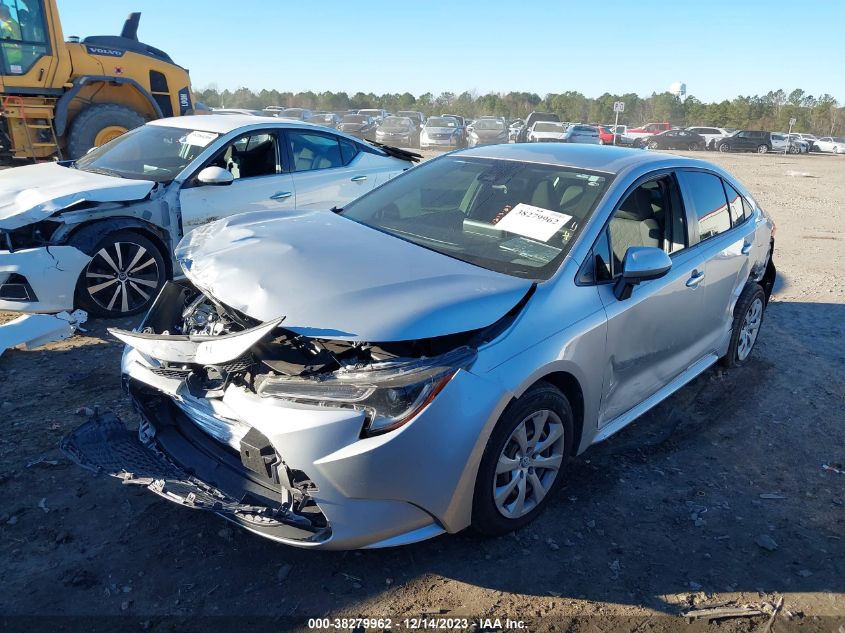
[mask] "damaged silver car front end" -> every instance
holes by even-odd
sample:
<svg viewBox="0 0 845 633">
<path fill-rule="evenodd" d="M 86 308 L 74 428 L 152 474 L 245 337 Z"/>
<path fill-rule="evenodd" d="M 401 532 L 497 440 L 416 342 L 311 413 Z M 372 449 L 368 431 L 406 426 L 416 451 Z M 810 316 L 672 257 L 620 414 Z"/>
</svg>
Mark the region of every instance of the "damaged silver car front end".
<svg viewBox="0 0 845 633">
<path fill-rule="evenodd" d="M 379 473 L 359 474 L 360 481 L 350 481 L 350 473 L 365 471 L 358 465 L 407 461 L 418 450 L 417 441 L 394 451 L 383 438 L 425 409 L 460 373 L 465 377 L 476 356 L 471 337 L 461 335 L 423 341 L 378 344 L 312 339 L 285 329 L 283 317 L 261 323 L 208 297 L 187 283 L 168 282 L 137 331 L 111 330 L 112 334 L 127 344 L 123 369 L 124 385 L 142 419 L 137 435 L 112 414 L 97 415 L 64 439 L 62 448 L 76 462 L 94 472 L 110 474 L 128 485 L 140 485 L 168 500 L 188 508 L 212 512 L 264 536 L 293 545 L 340 548 L 385 546 L 411 542 L 443 532 L 436 507 L 423 509 L 412 488 L 407 493 L 410 503 L 368 481 Z"/>
</svg>

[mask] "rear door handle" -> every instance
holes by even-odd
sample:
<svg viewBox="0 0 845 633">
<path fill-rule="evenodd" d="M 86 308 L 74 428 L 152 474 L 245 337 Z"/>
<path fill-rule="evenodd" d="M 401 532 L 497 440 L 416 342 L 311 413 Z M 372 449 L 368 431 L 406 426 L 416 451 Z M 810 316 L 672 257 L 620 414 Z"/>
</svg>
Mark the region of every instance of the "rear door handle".
<svg viewBox="0 0 845 633">
<path fill-rule="evenodd" d="M 360 175 L 352 178 L 351 179 L 352 182 L 361 182 L 366 180 L 368 176 L 364 175 Z"/>
<path fill-rule="evenodd" d="M 270 199 L 275 200 L 280 200 L 288 198 L 292 196 L 292 192 L 279 192 L 270 196 Z"/>
<path fill-rule="evenodd" d="M 686 286 L 691 288 L 696 287 L 704 280 L 705 272 L 693 271 L 693 275 L 686 281 Z"/>
<path fill-rule="evenodd" d="M 741 253 L 746 256 L 750 254 L 753 244 L 745 241 L 741 249 Z"/>
</svg>

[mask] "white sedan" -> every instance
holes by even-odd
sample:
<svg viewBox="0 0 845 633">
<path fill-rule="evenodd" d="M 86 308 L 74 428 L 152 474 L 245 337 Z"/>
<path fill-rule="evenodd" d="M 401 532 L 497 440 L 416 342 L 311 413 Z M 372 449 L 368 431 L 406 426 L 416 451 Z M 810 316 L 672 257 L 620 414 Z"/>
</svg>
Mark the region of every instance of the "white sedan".
<svg viewBox="0 0 845 633">
<path fill-rule="evenodd" d="M 276 118 L 214 114 L 163 119 L 141 126 L 73 161 L 25 166 L 0 172 L 0 310 L 31 312 L 56 312 L 80 307 L 102 317 L 137 313 L 147 308 L 174 270 L 173 250 L 181 238 L 195 228 L 222 217 L 253 210 L 329 209 L 342 206 L 412 166 L 419 156 L 402 150 L 369 144 L 348 135 L 314 125 Z"/>
<path fill-rule="evenodd" d="M 835 154 L 845 154 L 845 137 L 823 137 L 818 139 L 814 142 L 815 146 L 822 152 L 831 152 Z"/>
</svg>

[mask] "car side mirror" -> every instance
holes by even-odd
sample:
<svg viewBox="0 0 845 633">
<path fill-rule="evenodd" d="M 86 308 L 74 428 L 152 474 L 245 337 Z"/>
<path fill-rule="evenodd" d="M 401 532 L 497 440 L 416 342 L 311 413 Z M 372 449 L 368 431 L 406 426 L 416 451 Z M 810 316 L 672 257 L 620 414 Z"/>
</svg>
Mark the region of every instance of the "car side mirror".
<svg viewBox="0 0 845 633">
<path fill-rule="evenodd" d="M 641 282 L 659 278 L 667 274 L 672 266 L 672 261 L 668 254 L 658 247 L 647 247 L 635 246 L 627 248 L 622 265 L 622 273 L 614 285 L 614 294 L 618 300 L 627 300 L 631 295 L 633 287 Z"/>
<path fill-rule="evenodd" d="M 203 185 L 220 186 L 230 185 L 234 180 L 233 174 L 227 170 L 217 166 L 210 166 L 205 168 L 198 174 L 197 179 L 198 182 Z"/>
</svg>

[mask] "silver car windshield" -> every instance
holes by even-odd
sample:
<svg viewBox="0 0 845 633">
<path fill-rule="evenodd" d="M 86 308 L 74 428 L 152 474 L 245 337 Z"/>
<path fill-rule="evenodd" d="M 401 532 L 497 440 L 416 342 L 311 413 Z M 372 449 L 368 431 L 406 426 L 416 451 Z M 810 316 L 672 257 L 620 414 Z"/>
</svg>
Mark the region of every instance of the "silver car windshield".
<svg viewBox="0 0 845 633">
<path fill-rule="evenodd" d="M 211 143 L 219 137 L 218 133 L 153 125 L 145 125 L 130 131 L 103 145 L 94 149 L 74 163 L 75 167 L 80 170 L 134 179 L 149 180 L 157 182 L 170 182 L 183 170 Z"/>
<path fill-rule="evenodd" d="M 513 276 L 532 279 L 547 279 L 555 272 L 609 184 L 611 175 L 568 168 L 524 162 L 450 156 L 419 166 L 348 205 L 342 213 L 345 217 L 429 249 L 472 264 Z"/>
</svg>

